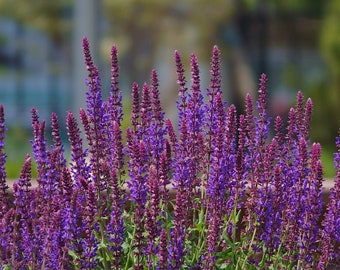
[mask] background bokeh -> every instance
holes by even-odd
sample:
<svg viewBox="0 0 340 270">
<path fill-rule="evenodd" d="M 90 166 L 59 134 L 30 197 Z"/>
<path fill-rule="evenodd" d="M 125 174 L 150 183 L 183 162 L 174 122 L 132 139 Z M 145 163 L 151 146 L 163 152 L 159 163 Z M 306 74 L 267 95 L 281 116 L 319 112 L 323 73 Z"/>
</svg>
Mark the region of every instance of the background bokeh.
<svg viewBox="0 0 340 270">
<path fill-rule="evenodd" d="M 332 154 L 335 150 L 334 142 L 340 123 L 340 91 L 340 1 L 306 0 L 184 0 L 64 0 L 54 1 L 32 0 L 0 0 L 0 102 L 4 104 L 8 129 L 7 141 L 8 169 L 10 177 L 17 177 L 25 152 L 30 152 L 30 110 L 33 106 L 37 108 L 42 119 L 48 120 L 51 112 L 56 112 L 63 124 L 68 109 L 77 112 L 85 103 L 85 70 L 82 57 L 81 40 L 84 35 L 90 39 L 92 52 L 101 72 L 104 95 L 108 93 L 110 77 L 110 49 L 113 44 L 118 46 L 121 76 L 120 80 L 124 98 L 128 102 L 132 82 L 142 83 L 149 80 L 150 71 L 154 68 L 159 72 L 162 103 L 168 117 L 175 119 L 176 112 L 175 101 L 177 96 L 176 77 L 173 58 L 174 50 L 179 50 L 189 71 L 190 54 L 194 52 L 198 56 L 201 68 L 202 90 L 208 86 L 210 53 L 213 45 L 218 45 L 221 51 L 223 70 L 223 91 L 226 102 L 236 104 L 241 112 L 246 91 L 255 94 L 259 76 L 263 72 L 269 76 L 270 110 L 272 114 L 286 116 L 288 108 L 294 103 L 296 92 L 301 89 L 306 97 L 312 97 L 314 105 L 312 129 L 312 140 L 321 142 L 324 148 L 323 157 L 327 177 L 333 176 Z"/>
</svg>

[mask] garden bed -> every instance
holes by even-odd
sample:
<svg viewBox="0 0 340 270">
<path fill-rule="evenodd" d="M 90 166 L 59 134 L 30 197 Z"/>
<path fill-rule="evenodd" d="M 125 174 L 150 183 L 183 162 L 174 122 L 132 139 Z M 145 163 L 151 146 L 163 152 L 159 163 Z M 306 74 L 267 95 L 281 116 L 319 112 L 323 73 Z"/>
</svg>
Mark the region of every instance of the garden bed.
<svg viewBox="0 0 340 270">
<path fill-rule="evenodd" d="M 75 115 L 68 111 L 66 123 L 71 155 L 70 162 L 66 161 L 57 116 L 52 114 L 51 120 L 53 143 L 48 147 L 45 135 L 45 121 L 41 121 L 36 110 L 32 108 L 33 156 L 27 155 L 18 180 L 13 185 L 8 199 L 6 182 L 4 144 L 4 110 L 0 105 L 0 189 L 1 193 L 0 259 L 4 269 L 21 269 L 23 265 L 34 269 L 231 269 L 327 269 L 328 264 L 338 263 L 340 236 L 340 139 L 336 140 L 337 151 L 335 159 L 337 173 L 335 181 L 324 180 L 321 158 L 321 145 L 310 141 L 309 130 L 313 105 L 309 98 L 305 103 L 302 92 L 298 92 L 295 107 L 290 108 L 287 125 L 278 115 L 273 122 L 267 111 L 266 74 L 261 74 L 257 98 L 254 102 L 252 95 L 246 95 L 244 114 L 238 114 L 235 106 L 224 103 L 221 88 L 221 71 L 218 47 L 213 48 L 209 84 L 205 99 L 201 90 L 198 60 L 194 54 L 190 59 L 192 80 L 189 91 L 180 55 L 176 51 L 175 58 L 179 89 L 177 131 L 170 120 L 164 118 L 159 97 L 157 71 L 152 71 L 150 84 L 145 83 L 141 89 L 134 83 L 132 87 L 132 105 L 131 124 L 123 141 L 122 118 L 122 98 L 118 82 L 117 48 L 112 47 L 112 81 L 108 101 L 103 101 L 98 69 L 93 63 L 86 37 L 83 46 L 88 77 L 87 108 L 80 110 L 80 117 L 88 148 L 83 148 L 83 138 Z M 38 183 L 32 180 L 32 156 L 37 164 Z"/>
</svg>

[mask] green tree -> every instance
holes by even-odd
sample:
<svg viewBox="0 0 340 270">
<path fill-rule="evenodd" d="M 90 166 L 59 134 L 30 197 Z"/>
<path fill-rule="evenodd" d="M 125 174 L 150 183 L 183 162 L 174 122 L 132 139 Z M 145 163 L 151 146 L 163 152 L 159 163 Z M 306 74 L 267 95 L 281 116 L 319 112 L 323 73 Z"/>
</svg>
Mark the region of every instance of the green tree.
<svg viewBox="0 0 340 270">
<path fill-rule="evenodd" d="M 28 25 L 39 29 L 48 33 L 52 38 L 54 42 L 61 42 L 65 33 L 70 31 L 70 21 L 68 16 L 65 16 L 70 9 L 70 5 L 74 1 L 70 0 L 48 1 L 38 0 L 0 0 L 0 15 L 12 18 L 16 20 L 20 23 L 24 25 Z"/>
<path fill-rule="evenodd" d="M 326 80 L 316 87 L 315 98 L 321 106 L 315 113 L 316 119 L 318 125 L 317 134 L 321 141 L 327 144 L 334 145 L 334 139 L 337 134 L 338 129 L 340 125 L 340 112 L 339 108 L 340 100 L 340 30 L 339 26 L 340 20 L 340 2 L 336 0 L 327 1 L 327 4 L 322 24 L 320 39 L 320 47 L 327 66 L 327 76 Z"/>
</svg>

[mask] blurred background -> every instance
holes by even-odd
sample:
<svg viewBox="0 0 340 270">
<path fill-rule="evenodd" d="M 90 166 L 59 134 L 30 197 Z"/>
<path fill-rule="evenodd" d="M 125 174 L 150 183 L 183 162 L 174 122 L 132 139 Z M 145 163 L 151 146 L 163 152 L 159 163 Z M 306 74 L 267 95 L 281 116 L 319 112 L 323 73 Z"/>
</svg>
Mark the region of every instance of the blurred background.
<svg viewBox="0 0 340 270">
<path fill-rule="evenodd" d="M 110 50 L 113 43 L 118 47 L 120 67 L 120 87 L 123 92 L 125 102 L 128 109 L 131 84 L 135 81 L 140 84 L 149 79 L 151 69 L 155 68 L 159 73 L 161 97 L 167 116 L 174 119 L 176 114 L 175 101 L 177 97 L 176 76 L 173 58 L 174 50 L 179 50 L 188 71 L 191 52 L 198 56 L 201 69 L 202 91 L 209 85 L 209 64 L 212 47 L 216 44 L 220 48 L 223 68 L 222 77 L 224 98 L 230 103 L 234 103 L 242 110 L 244 97 L 247 92 L 256 93 L 259 75 L 263 72 L 267 74 L 270 94 L 270 113 L 285 117 L 290 106 L 294 104 L 297 91 L 302 90 L 305 97 L 312 97 L 314 105 L 312 129 L 312 140 L 321 142 L 323 146 L 323 158 L 327 177 L 334 176 L 333 155 L 337 131 L 340 126 L 340 43 L 340 1 L 334 0 L 215 0 L 211 1 L 201 0 L 64 0 L 54 1 L 32 0 L 0 0 L 0 103 L 4 104 L 7 127 L 6 150 L 8 154 L 7 170 L 10 177 L 17 177 L 26 152 L 31 152 L 29 138 L 32 138 L 30 125 L 30 111 L 33 106 L 38 110 L 41 118 L 49 121 L 51 112 L 58 113 L 66 142 L 64 122 L 68 109 L 76 113 L 85 105 L 85 68 L 82 55 L 81 41 L 84 35 L 89 38 L 94 59 L 101 73 L 104 96 L 108 94 L 110 79 Z"/>
</svg>

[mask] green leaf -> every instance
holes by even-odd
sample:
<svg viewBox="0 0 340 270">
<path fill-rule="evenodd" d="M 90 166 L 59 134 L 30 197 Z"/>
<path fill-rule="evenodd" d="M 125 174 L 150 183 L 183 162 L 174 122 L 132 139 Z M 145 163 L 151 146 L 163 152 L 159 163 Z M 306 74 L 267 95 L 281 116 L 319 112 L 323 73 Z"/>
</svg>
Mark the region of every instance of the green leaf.
<svg viewBox="0 0 340 270">
<path fill-rule="evenodd" d="M 79 257 L 75 251 L 73 250 L 68 250 L 68 254 L 75 260 L 79 258 Z"/>
</svg>

